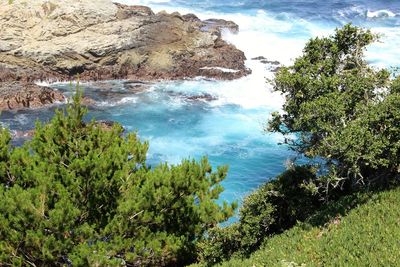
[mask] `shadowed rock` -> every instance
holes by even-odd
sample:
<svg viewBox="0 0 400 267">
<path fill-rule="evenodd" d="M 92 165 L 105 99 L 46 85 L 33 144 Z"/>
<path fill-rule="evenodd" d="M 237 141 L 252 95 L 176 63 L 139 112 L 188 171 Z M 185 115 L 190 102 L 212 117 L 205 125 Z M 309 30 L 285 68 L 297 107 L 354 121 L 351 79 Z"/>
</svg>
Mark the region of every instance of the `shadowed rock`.
<svg viewBox="0 0 400 267">
<path fill-rule="evenodd" d="M 204 30 L 209 31 L 214 31 L 217 33 L 216 34 L 220 35 L 221 31 L 225 29 L 228 30 L 233 33 L 238 33 L 239 31 L 239 26 L 235 23 L 231 21 L 227 21 L 222 19 L 208 19 L 202 22 L 205 25 L 201 28 Z"/>
</svg>

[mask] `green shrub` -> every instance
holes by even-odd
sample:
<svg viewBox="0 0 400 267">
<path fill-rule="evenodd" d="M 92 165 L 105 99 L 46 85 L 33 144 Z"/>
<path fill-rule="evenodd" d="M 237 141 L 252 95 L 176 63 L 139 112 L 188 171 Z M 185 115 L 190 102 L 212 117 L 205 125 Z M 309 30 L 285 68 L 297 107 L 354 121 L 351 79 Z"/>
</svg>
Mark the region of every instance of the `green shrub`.
<svg viewBox="0 0 400 267">
<path fill-rule="evenodd" d="M 198 260 L 212 264 L 228 259 L 233 256 L 246 256 L 258 248 L 267 237 L 281 232 L 291 227 L 298 221 L 302 221 L 309 217 L 322 203 L 318 195 L 311 193 L 307 188 L 307 184 L 315 179 L 315 174 L 310 166 L 295 166 L 294 168 L 287 171 L 258 189 L 245 198 L 242 206 L 240 210 L 240 221 L 227 227 L 217 227 L 208 231 L 208 238 L 199 244 L 200 256 Z"/>
<path fill-rule="evenodd" d="M 82 119 L 86 111 L 80 104 L 80 93 L 76 93 L 73 104 L 68 105 L 67 114 L 59 110 L 49 124 L 37 124 L 33 139 L 18 148 L 11 147 L 8 130 L 0 130 L 0 244 L 0 266 L 62 266 L 66 265 L 81 266 L 119 266 L 123 265 L 138 266 L 182 264 L 195 259 L 195 243 L 203 239 L 205 230 L 231 217 L 236 204 L 218 206 L 215 201 L 223 190 L 220 183 L 226 176 L 227 168 L 222 166 L 214 173 L 206 158 L 198 162 L 187 160 L 178 165 L 162 164 L 150 170 L 145 163 L 148 144 L 140 141 L 135 133 L 123 134 L 123 128 L 117 124 L 110 130 L 102 129 L 96 122 L 84 123 Z"/>
<path fill-rule="evenodd" d="M 268 239 L 259 250 L 248 259 L 232 259 L 218 266 L 240 267 L 245 266 L 269 267 L 278 266 L 397 266 L 400 259 L 400 221 L 400 210 L 398 206 L 400 199 L 400 188 L 389 191 L 378 193 L 367 193 L 351 195 L 331 203 L 304 223 L 299 224 L 284 233 Z"/>
<path fill-rule="evenodd" d="M 234 254 L 240 254 L 242 248 L 241 247 L 242 234 L 239 228 L 241 224 L 237 223 L 233 223 L 233 224 L 226 227 L 215 227 L 209 230 L 207 235 L 207 239 L 197 244 L 197 248 L 199 252 L 199 256 L 198 261 L 204 264 L 211 265 L 230 259 Z"/>
</svg>

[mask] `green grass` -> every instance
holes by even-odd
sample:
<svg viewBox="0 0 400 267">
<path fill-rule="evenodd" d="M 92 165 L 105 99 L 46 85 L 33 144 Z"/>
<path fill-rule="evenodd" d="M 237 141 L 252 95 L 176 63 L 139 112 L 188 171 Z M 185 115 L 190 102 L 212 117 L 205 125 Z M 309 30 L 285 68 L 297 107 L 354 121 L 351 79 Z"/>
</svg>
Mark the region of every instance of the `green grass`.
<svg viewBox="0 0 400 267">
<path fill-rule="evenodd" d="M 373 194 L 361 194 L 345 198 L 329 206 L 305 223 L 300 224 L 289 230 L 268 240 L 265 244 L 248 259 L 232 259 L 220 266 L 245 267 L 284 266 L 400 266 L 400 188 L 389 191 Z"/>
</svg>

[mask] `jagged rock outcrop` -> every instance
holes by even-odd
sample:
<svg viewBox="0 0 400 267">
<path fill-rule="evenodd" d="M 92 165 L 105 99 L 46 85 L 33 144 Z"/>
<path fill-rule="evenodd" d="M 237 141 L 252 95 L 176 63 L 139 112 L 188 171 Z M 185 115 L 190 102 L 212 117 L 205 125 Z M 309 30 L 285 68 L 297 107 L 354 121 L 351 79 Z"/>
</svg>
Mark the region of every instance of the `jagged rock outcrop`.
<svg viewBox="0 0 400 267">
<path fill-rule="evenodd" d="M 11 3 L 4 1 L 0 1 L 0 81 L 2 90 L 14 86 L 16 91 L 8 90 L 1 93 L 11 93 L 7 99 L 19 99 L 20 94 L 32 96 L 33 81 L 42 80 L 64 80 L 75 79 L 78 74 L 81 80 L 105 80 L 112 79 L 145 80 L 178 79 L 200 76 L 219 79 L 234 79 L 247 75 L 250 71 L 244 66 L 245 54 L 221 39 L 221 32 L 224 28 L 236 33 L 239 27 L 233 22 L 213 19 L 202 21 L 192 14 L 182 15 L 178 13 L 169 14 L 165 12 L 155 14 L 150 8 L 142 6 L 128 6 L 114 3 L 110 0 L 37 0 L 33 1 L 15 0 Z M 0 108 L 36 107 L 40 103 L 46 104 L 51 101 L 40 101 L 42 93 L 37 87 L 34 92 L 39 94 L 34 101 L 29 100 L 29 104 L 20 104 L 25 102 L 9 101 L 7 105 L 1 104 Z M 53 100 L 57 101 L 61 98 L 56 92 Z M 23 92 L 24 85 L 27 91 Z"/>
<path fill-rule="evenodd" d="M 169 14 L 161 12 L 155 15 L 151 9 L 141 6 L 129 6 L 113 3 L 109 0 L 40 0 L 30 1 L 16 0 L 11 4 L 6 1 L 0 1 L 0 81 L 21 80 L 28 81 L 46 79 L 69 79 L 79 73 L 82 80 L 97 80 L 122 78 L 140 80 L 175 79 L 199 76 L 203 76 L 220 79 L 233 79 L 249 74 L 244 64 L 245 57 L 243 53 L 221 39 L 221 29 L 226 28 L 236 32 L 239 28 L 232 22 L 217 20 L 200 21 L 195 15 L 182 16 L 178 13 Z M 236 71 L 226 72 L 222 69 L 232 69 Z"/>
<path fill-rule="evenodd" d="M 0 84 L 0 110 L 17 110 L 29 108 L 37 108 L 53 104 L 59 102 L 65 102 L 65 97 L 60 91 L 30 83 L 12 82 L 4 82 Z"/>
</svg>

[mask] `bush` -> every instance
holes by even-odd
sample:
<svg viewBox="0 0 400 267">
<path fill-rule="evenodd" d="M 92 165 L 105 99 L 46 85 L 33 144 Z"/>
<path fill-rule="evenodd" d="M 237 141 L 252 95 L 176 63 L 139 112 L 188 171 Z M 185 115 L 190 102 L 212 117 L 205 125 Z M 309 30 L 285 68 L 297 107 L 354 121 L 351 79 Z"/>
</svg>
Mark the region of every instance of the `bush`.
<svg viewBox="0 0 400 267">
<path fill-rule="evenodd" d="M 288 170 L 273 180 L 267 183 L 244 199 L 243 204 L 240 210 L 240 217 L 239 222 L 224 228 L 218 227 L 211 229 L 208 233 L 208 238 L 204 241 L 199 243 L 200 261 L 212 264 L 228 259 L 233 256 L 247 256 L 258 248 L 266 238 L 290 228 L 298 221 L 302 221 L 309 217 L 322 203 L 318 195 L 311 192 L 307 189 L 307 184 L 315 179 L 315 174 L 313 169 L 309 166 L 296 166 L 292 169 Z"/>
<path fill-rule="evenodd" d="M 74 96 L 74 102 L 68 105 L 67 112 L 58 111 L 49 124 L 37 123 L 34 138 L 19 148 L 11 147 L 8 130 L 0 130 L 0 238 L 0 265 L 29 266 L 119 266 L 123 265 L 138 266 L 182 264 L 195 259 L 195 243 L 203 239 L 205 230 L 231 217 L 236 204 L 218 206 L 215 201 L 223 190 L 220 183 L 226 176 L 227 168 L 222 166 L 214 173 L 206 158 L 198 162 L 187 160 L 178 165 L 162 164 L 151 170 L 145 163 L 148 144 L 140 141 L 134 133 L 123 135 L 123 127 L 116 125 L 107 131 L 94 122 L 84 123 L 83 118 L 86 111 L 80 104 L 80 92 Z"/>
</svg>

